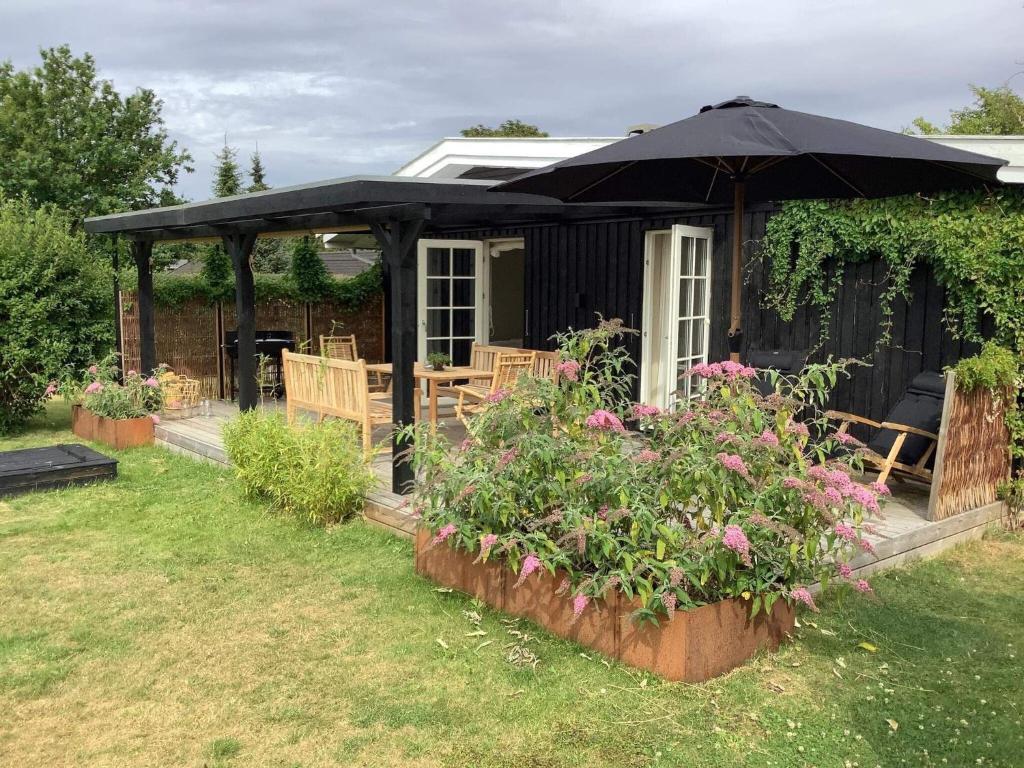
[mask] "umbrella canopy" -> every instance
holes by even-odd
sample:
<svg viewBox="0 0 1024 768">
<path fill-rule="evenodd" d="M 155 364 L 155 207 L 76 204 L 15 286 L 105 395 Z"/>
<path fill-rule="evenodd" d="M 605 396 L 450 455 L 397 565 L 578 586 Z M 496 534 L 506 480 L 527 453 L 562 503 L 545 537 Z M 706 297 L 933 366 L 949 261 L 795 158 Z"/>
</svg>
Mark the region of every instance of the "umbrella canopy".
<svg viewBox="0 0 1024 768">
<path fill-rule="evenodd" d="M 997 184 L 996 172 L 1006 161 L 939 145 L 919 138 L 844 121 L 780 108 L 776 105 L 741 97 L 701 109 L 700 114 L 524 174 L 494 188 L 501 191 L 528 192 L 575 202 L 659 201 L 729 204 L 734 202 L 734 181 L 744 181 L 747 201 L 774 201 L 791 199 L 877 197 Z"/>
<path fill-rule="evenodd" d="M 538 194 L 578 203 L 642 201 L 732 203 L 734 208 L 730 349 L 737 360 L 741 341 L 741 278 L 742 220 L 745 200 L 764 201 L 822 198 L 871 198 L 997 185 L 996 172 L 1006 161 L 939 145 L 922 139 L 849 122 L 780 108 L 775 104 L 740 97 L 701 109 L 700 114 L 525 174 L 497 186 L 494 190 Z"/>
</svg>

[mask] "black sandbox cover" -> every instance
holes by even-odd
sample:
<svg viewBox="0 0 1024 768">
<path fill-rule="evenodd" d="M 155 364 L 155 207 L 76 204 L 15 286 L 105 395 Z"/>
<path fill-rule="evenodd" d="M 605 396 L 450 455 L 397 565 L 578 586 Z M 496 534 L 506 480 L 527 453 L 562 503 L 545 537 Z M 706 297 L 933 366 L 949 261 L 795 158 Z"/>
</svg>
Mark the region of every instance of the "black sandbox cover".
<svg viewBox="0 0 1024 768">
<path fill-rule="evenodd" d="M 86 484 L 100 480 L 116 479 L 118 461 L 80 444 L 61 444 L 59 445 L 0 452 L 0 496 L 8 496 L 32 491 Z"/>
</svg>

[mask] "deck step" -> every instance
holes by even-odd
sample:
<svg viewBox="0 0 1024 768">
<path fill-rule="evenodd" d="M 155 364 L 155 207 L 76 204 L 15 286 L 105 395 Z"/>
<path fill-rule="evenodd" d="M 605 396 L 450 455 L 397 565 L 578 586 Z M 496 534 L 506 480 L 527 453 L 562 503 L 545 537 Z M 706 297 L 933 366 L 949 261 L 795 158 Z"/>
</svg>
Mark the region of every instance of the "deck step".
<svg viewBox="0 0 1024 768">
<path fill-rule="evenodd" d="M 185 429 L 180 422 L 168 428 L 162 424 L 156 426 L 154 430 L 154 437 L 157 443 L 161 444 L 175 452 L 185 454 L 210 462 L 226 466 L 230 463 L 223 447 L 216 436 L 197 430 Z"/>
</svg>

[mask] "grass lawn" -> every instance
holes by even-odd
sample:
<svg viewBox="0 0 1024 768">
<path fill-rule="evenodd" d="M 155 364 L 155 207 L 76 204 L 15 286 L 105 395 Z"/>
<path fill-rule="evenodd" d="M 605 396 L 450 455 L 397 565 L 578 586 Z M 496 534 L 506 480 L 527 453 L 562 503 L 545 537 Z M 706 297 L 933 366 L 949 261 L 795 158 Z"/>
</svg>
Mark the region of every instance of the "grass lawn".
<svg viewBox="0 0 1024 768">
<path fill-rule="evenodd" d="M 821 598 L 822 614 L 802 616 L 797 638 L 782 650 L 704 685 L 667 684 L 522 624 L 518 630 L 464 596 L 439 591 L 413 574 L 411 545 L 357 521 L 324 531 L 269 514 L 261 505 L 241 498 L 229 473 L 153 448 L 120 453 L 120 479 L 115 483 L 0 500 L 0 766 L 530 766 L 1020 766 L 1024 761 L 1024 599 L 1024 540 L 997 535 L 925 564 L 876 576 L 873 600 L 838 591 Z M 56 405 L 27 434 L 0 442 L 0 450 L 70 440 L 66 410 Z M 514 642 L 538 656 L 536 667 L 516 667 L 506 659 Z"/>
</svg>

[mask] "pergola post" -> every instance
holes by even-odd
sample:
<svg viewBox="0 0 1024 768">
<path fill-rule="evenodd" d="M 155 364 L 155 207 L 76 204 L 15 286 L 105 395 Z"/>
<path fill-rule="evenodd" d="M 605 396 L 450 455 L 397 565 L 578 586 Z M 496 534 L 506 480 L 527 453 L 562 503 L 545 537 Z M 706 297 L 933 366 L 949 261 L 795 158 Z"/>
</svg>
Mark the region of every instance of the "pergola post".
<svg viewBox="0 0 1024 768">
<path fill-rule="evenodd" d="M 372 230 L 381 246 L 390 277 L 389 283 L 391 324 L 392 403 L 394 433 L 392 439 L 392 492 L 406 495 L 413 490 L 414 473 L 408 452 L 413 446 L 399 436 L 398 429 L 414 423 L 414 365 L 417 352 L 416 313 L 417 274 L 416 267 L 416 245 L 424 224 L 423 218 L 405 221 L 391 221 L 387 225 L 373 224 Z"/>
<path fill-rule="evenodd" d="M 134 240 L 131 249 L 137 272 L 137 293 L 140 347 L 140 372 L 147 374 L 156 369 L 155 328 L 153 282 L 151 259 L 153 242 L 148 240 Z"/>
<path fill-rule="evenodd" d="M 249 233 L 231 233 L 222 236 L 224 247 L 232 261 L 235 279 L 236 314 L 238 337 L 238 364 L 237 368 L 239 410 L 244 411 L 254 409 L 258 404 L 256 331 L 255 310 L 255 293 L 254 278 L 250 259 L 257 235 Z"/>
</svg>

